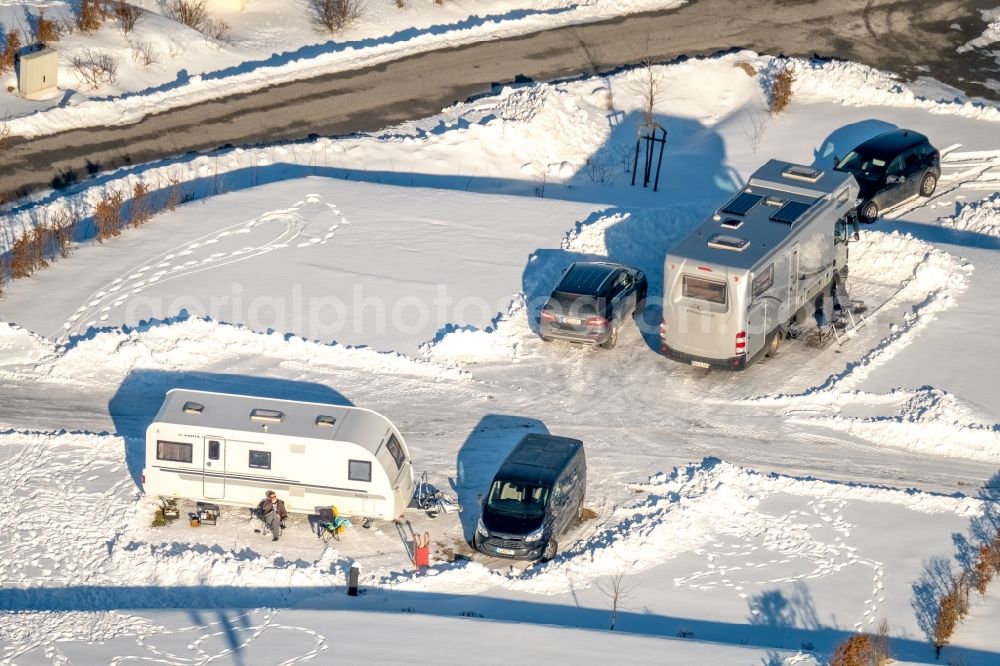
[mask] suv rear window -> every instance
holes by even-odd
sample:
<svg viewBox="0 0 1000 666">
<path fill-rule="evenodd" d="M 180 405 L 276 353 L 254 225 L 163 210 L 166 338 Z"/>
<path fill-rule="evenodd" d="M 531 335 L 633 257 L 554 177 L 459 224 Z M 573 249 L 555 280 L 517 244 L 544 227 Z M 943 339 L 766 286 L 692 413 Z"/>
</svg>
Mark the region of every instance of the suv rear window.
<svg viewBox="0 0 1000 666">
<path fill-rule="evenodd" d="M 694 276 L 686 275 L 683 277 L 682 292 L 684 297 L 700 300 L 716 304 L 723 305 L 727 304 L 727 289 L 725 283 L 706 279 Z"/>
<path fill-rule="evenodd" d="M 600 295 L 599 290 L 613 270 L 605 266 L 581 264 L 576 264 L 563 277 L 555 291 L 573 294 Z"/>
</svg>

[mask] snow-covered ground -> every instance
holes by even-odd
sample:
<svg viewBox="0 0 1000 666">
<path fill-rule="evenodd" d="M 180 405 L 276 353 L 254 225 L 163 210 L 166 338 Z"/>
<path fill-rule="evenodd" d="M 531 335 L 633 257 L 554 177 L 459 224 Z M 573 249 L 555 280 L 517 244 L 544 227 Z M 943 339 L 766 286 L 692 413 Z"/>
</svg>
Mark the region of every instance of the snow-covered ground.
<svg viewBox="0 0 1000 666">
<path fill-rule="evenodd" d="M 189 202 L 104 245 L 82 238 L 69 259 L 4 288 L 0 332 L 0 446 L 6 458 L 0 517 L 0 649 L 13 664 L 153 660 L 169 663 L 292 663 L 336 655 L 394 663 L 404 651 L 422 664 L 466 658 L 482 643 L 515 640 L 517 650 L 561 663 L 625 655 L 634 663 L 821 664 L 839 640 L 888 620 L 895 657 L 910 664 L 935 661 L 926 633 L 936 557 L 957 567 L 998 509 L 993 495 L 1000 458 L 1000 399 L 994 391 L 996 308 L 1000 111 L 979 105 L 930 102 L 883 74 L 852 64 L 793 62 L 796 96 L 786 112 L 769 116 L 760 83 L 786 62 L 744 53 L 656 68 L 669 95 L 657 105 L 657 118 L 670 133 L 660 193 L 631 187 L 621 165 L 635 137 L 640 72 L 563 84 L 520 87 L 370 136 L 228 151 L 122 170 L 67 198 L 44 195 L 4 210 L 8 239 L 66 206 L 86 213 L 104 192 L 143 181 L 158 190 L 180 180 Z M 539 341 L 531 329 L 534 311 L 571 260 L 604 256 L 644 269 L 658 294 L 664 252 L 770 156 L 824 166 L 863 139 L 896 126 L 924 131 L 945 154 L 938 194 L 907 204 L 863 232 L 851 249 L 852 294 L 870 306 L 869 322 L 844 344 L 819 349 L 793 341 L 779 355 L 740 374 L 708 373 L 671 363 L 656 353 L 657 306 L 610 351 Z M 324 547 L 298 516 L 279 545 L 262 538 L 242 510 L 226 510 L 218 526 L 149 526 L 156 503 L 139 493 L 144 431 L 166 390 L 175 385 L 358 404 L 387 414 L 403 431 L 419 470 L 464 505 L 462 513 L 406 515 L 415 532 L 431 532 L 433 564 L 426 575 L 415 574 L 397 527 L 383 522 Z M 476 501 L 505 453 L 528 430 L 583 438 L 588 455 L 588 506 L 597 516 L 577 526 L 552 563 L 532 567 L 475 556 L 466 544 L 477 519 Z M 995 588 L 960 628 L 942 657 L 984 666 L 1000 659 L 994 636 L 1000 601 Z M 345 316 L 345 327 L 311 328 L 310 296 L 354 307 L 362 296 L 387 317 Z M 616 630 L 608 633 L 611 602 L 602 589 L 624 572 Z M 363 596 L 343 594 L 349 565 L 362 567 Z M 742 60 L 763 73 L 752 78 L 734 64 Z M 392 631 L 398 646 L 371 630 Z"/>
</svg>

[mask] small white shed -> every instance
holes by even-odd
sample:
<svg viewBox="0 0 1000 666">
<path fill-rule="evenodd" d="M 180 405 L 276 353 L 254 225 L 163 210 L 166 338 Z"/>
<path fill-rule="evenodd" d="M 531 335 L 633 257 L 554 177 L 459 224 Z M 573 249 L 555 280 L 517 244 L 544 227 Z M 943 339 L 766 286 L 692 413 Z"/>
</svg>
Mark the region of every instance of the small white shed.
<svg viewBox="0 0 1000 666">
<path fill-rule="evenodd" d="M 57 90 L 57 80 L 59 59 L 58 54 L 53 48 L 44 47 L 39 50 L 21 54 L 18 60 L 17 74 L 19 94 L 24 98 L 32 100 L 45 99 L 53 96 Z"/>
<path fill-rule="evenodd" d="M 276 491 L 290 512 L 313 513 L 335 505 L 343 515 L 391 520 L 400 517 L 412 498 L 414 487 L 411 459 L 401 434 L 387 418 L 371 410 L 354 407 L 180 389 L 170 389 L 154 421 L 147 427 L 145 464 L 142 481 L 146 496 L 167 496 L 255 507 L 270 489 Z"/>
</svg>

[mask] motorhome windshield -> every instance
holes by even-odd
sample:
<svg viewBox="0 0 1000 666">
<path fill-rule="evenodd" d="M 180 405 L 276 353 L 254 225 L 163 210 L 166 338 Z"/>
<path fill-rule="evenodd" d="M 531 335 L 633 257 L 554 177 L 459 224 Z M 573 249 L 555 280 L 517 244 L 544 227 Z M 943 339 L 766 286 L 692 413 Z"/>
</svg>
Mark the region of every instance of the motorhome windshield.
<svg viewBox="0 0 1000 666">
<path fill-rule="evenodd" d="M 549 489 L 545 487 L 521 482 L 497 480 L 492 485 L 487 503 L 487 508 L 492 511 L 509 515 L 528 518 L 536 518 L 544 515 Z"/>
<path fill-rule="evenodd" d="M 706 279 L 694 276 L 685 275 L 683 278 L 682 292 L 684 297 L 700 300 L 721 305 L 725 305 L 727 301 L 727 291 L 725 283 Z"/>
</svg>

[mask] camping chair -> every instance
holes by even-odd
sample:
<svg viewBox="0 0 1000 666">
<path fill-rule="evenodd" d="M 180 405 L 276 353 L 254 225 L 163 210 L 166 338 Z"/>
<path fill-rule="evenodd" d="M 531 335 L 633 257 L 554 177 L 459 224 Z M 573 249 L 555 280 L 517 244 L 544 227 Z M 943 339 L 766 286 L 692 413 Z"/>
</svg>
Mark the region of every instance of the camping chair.
<svg viewBox="0 0 1000 666">
<path fill-rule="evenodd" d="M 250 509 L 251 517 L 251 521 L 255 518 L 260 521 L 261 526 L 258 531 L 263 535 L 267 535 L 272 532 L 271 527 L 265 519 L 264 506 L 268 501 L 266 498 L 260 501 L 256 507 Z M 282 530 L 286 529 L 286 525 L 284 520 L 282 519 L 281 524 Z"/>
<path fill-rule="evenodd" d="M 328 521 L 320 522 L 318 526 L 318 535 L 322 540 L 325 545 L 332 538 L 339 541 L 341 536 L 347 528 L 352 526 L 351 521 L 340 516 L 336 506 L 331 506 L 330 511 L 332 518 Z"/>
</svg>

